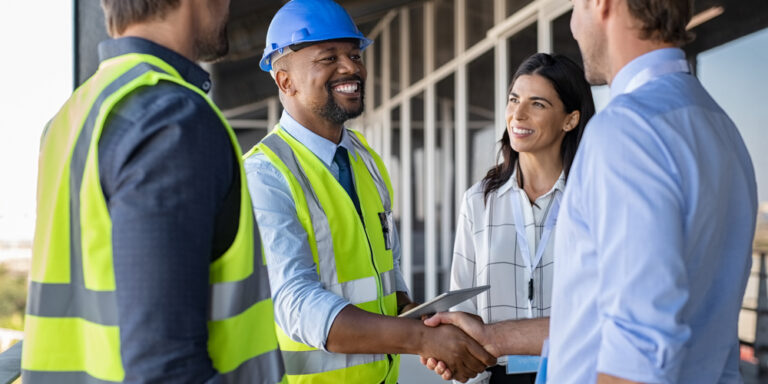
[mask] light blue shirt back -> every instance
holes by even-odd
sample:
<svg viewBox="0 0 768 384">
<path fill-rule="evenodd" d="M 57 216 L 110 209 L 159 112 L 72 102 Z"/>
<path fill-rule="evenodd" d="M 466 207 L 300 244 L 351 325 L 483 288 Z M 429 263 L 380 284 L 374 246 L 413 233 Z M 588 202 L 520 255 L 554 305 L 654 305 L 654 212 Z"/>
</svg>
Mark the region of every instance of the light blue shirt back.
<svg viewBox="0 0 768 384">
<path fill-rule="evenodd" d="M 569 177 L 556 231 L 555 250 L 556 258 L 550 334 L 549 383 L 594 383 L 599 372 L 643 383 L 742 383 L 738 368 L 739 351 L 737 321 L 749 271 L 757 208 L 756 182 L 752 164 L 738 129 L 693 76 L 679 67 L 685 57 L 681 50 L 672 48 L 653 51 L 639 57 L 622 68 L 611 85 L 612 102 L 589 122 Z"/>
</svg>

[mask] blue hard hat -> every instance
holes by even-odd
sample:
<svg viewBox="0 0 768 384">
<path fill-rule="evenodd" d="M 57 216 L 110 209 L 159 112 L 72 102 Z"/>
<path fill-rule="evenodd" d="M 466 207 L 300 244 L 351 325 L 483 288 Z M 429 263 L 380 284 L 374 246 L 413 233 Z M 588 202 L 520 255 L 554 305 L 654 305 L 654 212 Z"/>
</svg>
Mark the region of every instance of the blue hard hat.
<svg viewBox="0 0 768 384">
<path fill-rule="evenodd" d="M 339 39 L 360 39 L 360 50 L 365 48 L 373 42 L 366 38 L 359 30 L 345 9 L 332 0 L 291 0 L 282 7 L 273 18 L 269 26 L 266 39 L 266 46 L 260 62 L 260 69 L 269 72 L 272 68 L 271 55 L 277 51 L 282 53 L 283 49 L 291 45 L 310 42 L 316 42 Z"/>
</svg>

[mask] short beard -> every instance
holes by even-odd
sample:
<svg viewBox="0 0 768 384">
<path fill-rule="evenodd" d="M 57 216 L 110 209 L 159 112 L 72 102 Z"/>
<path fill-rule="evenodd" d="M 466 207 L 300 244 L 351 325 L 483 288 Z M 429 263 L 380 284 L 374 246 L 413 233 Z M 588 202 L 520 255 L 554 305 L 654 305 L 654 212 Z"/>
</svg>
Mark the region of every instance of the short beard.
<svg viewBox="0 0 768 384">
<path fill-rule="evenodd" d="M 352 80 L 356 80 L 360 82 L 360 106 L 356 110 L 348 111 L 341 107 L 335 100 L 333 96 L 332 85 L 329 81 L 326 85 L 328 95 L 327 102 L 323 106 L 316 109 L 316 112 L 330 122 L 340 125 L 348 120 L 360 116 L 364 110 L 364 82 L 358 75 L 353 77 L 337 81 L 335 83 Z"/>
<path fill-rule="evenodd" d="M 583 47 L 586 49 L 580 49 L 583 61 L 585 76 L 586 79 L 589 84 L 595 86 L 599 86 L 608 84 L 608 77 L 610 76 L 605 73 L 607 71 L 606 56 L 598 49 L 604 49 L 606 43 L 604 39 L 598 39 L 597 37 L 593 37 L 592 45 L 589 47 Z"/>
<path fill-rule="evenodd" d="M 229 50 L 229 44 L 227 30 L 227 24 L 225 23 L 214 33 L 197 37 L 195 43 L 198 51 L 197 60 L 203 62 L 213 62 L 225 56 Z"/>
</svg>

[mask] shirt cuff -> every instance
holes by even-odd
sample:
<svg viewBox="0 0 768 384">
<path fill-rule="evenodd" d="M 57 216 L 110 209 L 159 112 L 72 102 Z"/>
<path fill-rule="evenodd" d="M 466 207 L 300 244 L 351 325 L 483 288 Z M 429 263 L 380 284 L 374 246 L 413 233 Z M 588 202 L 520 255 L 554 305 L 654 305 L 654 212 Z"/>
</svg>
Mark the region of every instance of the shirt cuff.
<svg viewBox="0 0 768 384">
<path fill-rule="evenodd" d="M 685 353 L 684 347 L 674 348 L 663 341 L 656 332 L 650 332 L 657 335 L 650 335 L 634 324 L 621 323 L 607 318 L 603 323 L 600 349 L 598 355 L 597 368 L 598 372 L 618 377 L 627 380 L 645 383 L 676 383 Z"/>
<path fill-rule="evenodd" d="M 327 316 L 325 317 L 326 321 L 325 325 L 322 329 L 324 330 L 324 334 L 322 342 L 318 348 L 324 350 L 322 351 L 327 351 L 326 345 L 328 336 L 331 328 L 336 318 L 343 308 L 344 309 L 347 305 L 352 305 L 344 299 L 337 303 L 332 307 L 330 309 Z"/>
<path fill-rule="evenodd" d="M 410 299 L 410 293 L 408 288 L 405 282 L 402 272 L 398 269 L 397 268 L 395 275 L 396 276 L 395 281 L 395 291 L 400 292 L 404 292 Z"/>
</svg>

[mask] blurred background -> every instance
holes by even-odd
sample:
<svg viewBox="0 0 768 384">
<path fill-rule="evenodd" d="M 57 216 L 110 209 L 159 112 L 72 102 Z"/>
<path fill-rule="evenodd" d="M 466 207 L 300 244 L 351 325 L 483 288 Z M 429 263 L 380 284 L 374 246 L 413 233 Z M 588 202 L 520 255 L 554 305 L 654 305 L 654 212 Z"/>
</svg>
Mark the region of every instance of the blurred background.
<svg viewBox="0 0 768 384">
<path fill-rule="evenodd" d="M 507 83 L 522 59 L 536 52 L 562 53 L 581 63 L 581 56 L 568 28 L 572 4 L 567 0 L 340 0 L 374 44 L 363 53 L 368 70 L 366 112 L 348 125 L 363 132 L 388 165 L 395 190 L 395 212 L 403 250 L 403 269 L 415 300 L 426 300 L 447 289 L 457 211 L 462 192 L 481 178 L 496 159 L 497 143 L 503 131 Z M 0 352 L 20 339 L 26 294 L 26 278 L 33 239 L 38 142 L 43 127 L 73 90 L 96 70 L 98 63 L 96 45 L 107 37 L 99 1 L 46 0 L 33 2 L 3 2 L 0 6 L 0 74 L 4 74 L 0 99 Z M 684 48 L 695 74 L 738 126 L 754 162 L 760 199 L 753 271 L 744 300 L 739 333 L 745 377 L 756 371 L 759 356 L 768 365 L 768 293 L 759 276 L 768 246 L 768 110 L 764 107 L 764 91 L 768 83 L 768 5 L 764 0 L 694 0 L 695 15 L 689 27 L 698 38 Z M 258 68 L 269 21 L 284 0 L 232 0 L 229 32 L 231 53 L 220 62 L 203 65 L 213 75 L 214 85 L 211 95 L 234 127 L 244 151 L 258 142 L 276 124 L 281 112 L 276 89 L 270 77 Z M 437 380 L 407 358 L 402 383 Z M 600 110 L 608 101 L 607 87 L 593 88 L 596 104 Z"/>
</svg>

